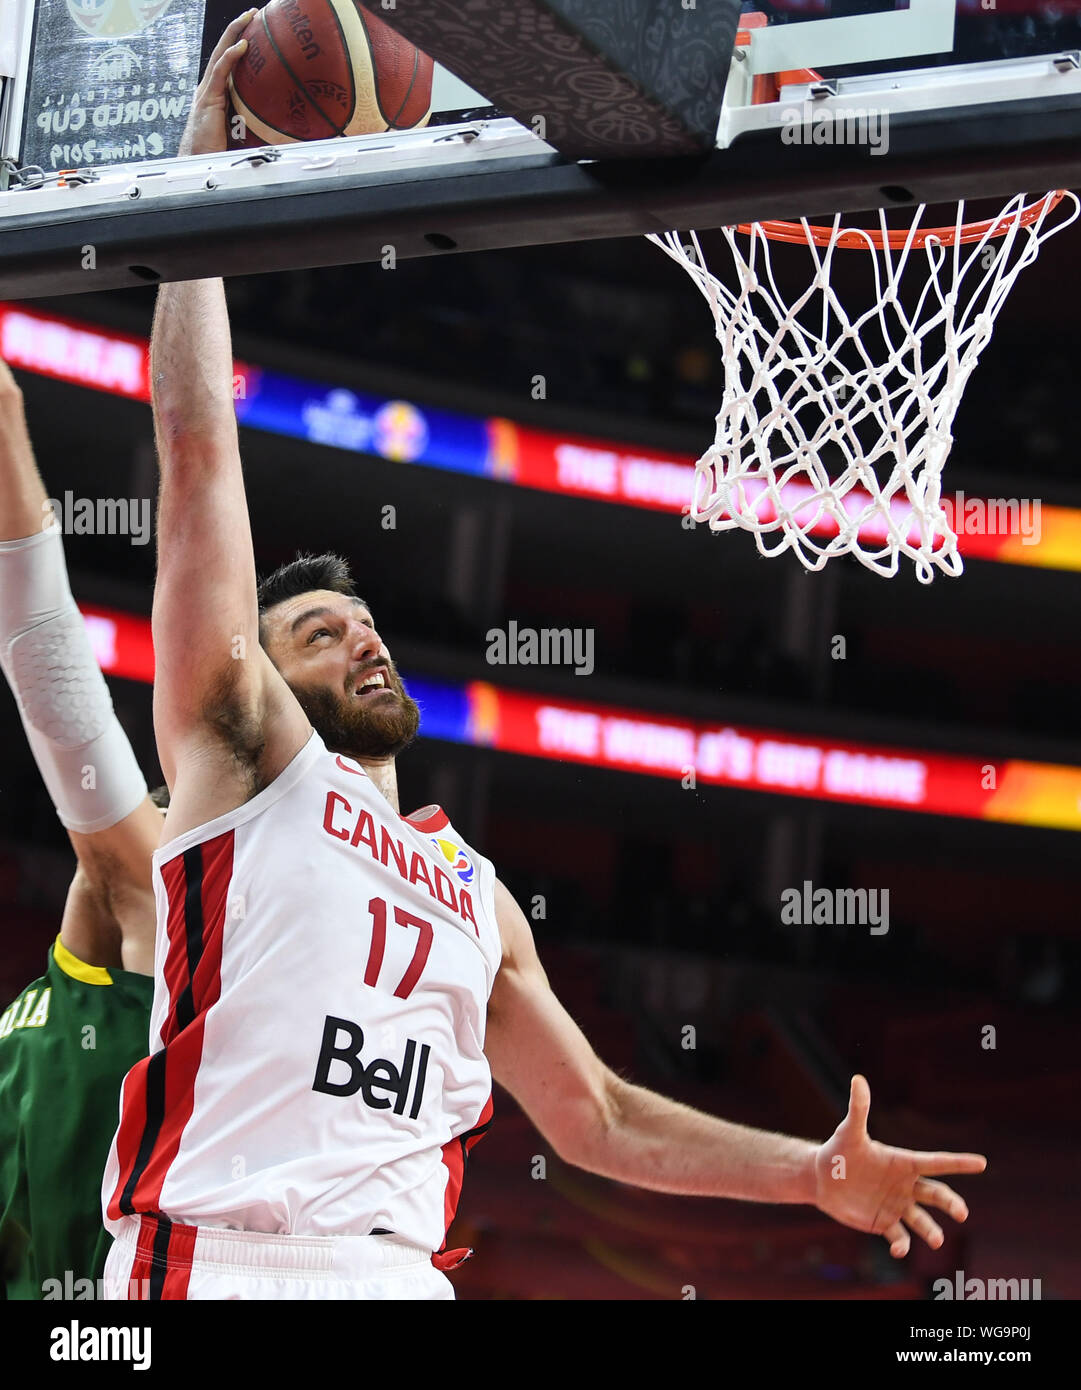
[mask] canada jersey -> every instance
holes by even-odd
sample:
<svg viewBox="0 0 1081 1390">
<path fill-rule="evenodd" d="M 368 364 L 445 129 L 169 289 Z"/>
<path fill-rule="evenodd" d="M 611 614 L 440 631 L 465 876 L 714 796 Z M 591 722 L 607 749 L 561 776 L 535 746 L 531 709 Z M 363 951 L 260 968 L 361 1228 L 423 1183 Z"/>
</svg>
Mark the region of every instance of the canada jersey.
<svg viewBox="0 0 1081 1390">
<path fill-rule="evenodd" d="M 385 1230 L 433 1251 L 441 1248 L 457 1202 L 467 1150 L 491 1121 L 491 1075 L 483 1050 L 487 1003 L 501 958 L 492 865 L 463 842 L 438 806 L 399 817 L 356 761 L 330 752 L 315 733 L 278 778 L 248 803 L 160 847 L 153 859 L 158 923 L 150 1054 L 124 1081 L 120 1120 L 102 1186 L 106 1226 L 116 1235 L 126 1214 L 159 1213 L 178 1223 L 307 1236 L 354 1235 Z"/>
</svg>

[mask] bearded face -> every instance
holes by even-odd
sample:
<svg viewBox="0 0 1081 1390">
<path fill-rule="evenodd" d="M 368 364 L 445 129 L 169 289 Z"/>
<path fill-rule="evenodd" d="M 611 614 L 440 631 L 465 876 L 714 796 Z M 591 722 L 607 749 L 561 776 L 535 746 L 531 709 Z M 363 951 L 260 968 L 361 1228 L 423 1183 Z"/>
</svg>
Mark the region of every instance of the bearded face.
<svg viewBox="0 0 1081 1390">
<path fill-rule="evenodd" d="M 413 741 L 419 726 L 420 710 L 407 691 L 366 605 L 358 597 L 327 590 L 304 590 L 277 603 L 262 618 L 259 638 L 310 722 L 329 749 L 360 760 L 391 760 Z"/>
<path fill-rule="evenodd" d="M 420 710 L 409 695 L 392 661 L 387 657 L 379 657 L 350 675 L 343 691 L 337 693 L 332 686 L 311 686 L 290 682 L 290 687 L 308 719 L 329 749 L 354 758 L 382 760 L 395 757 L 411 744 L 419 730 Z"/>
</svg>

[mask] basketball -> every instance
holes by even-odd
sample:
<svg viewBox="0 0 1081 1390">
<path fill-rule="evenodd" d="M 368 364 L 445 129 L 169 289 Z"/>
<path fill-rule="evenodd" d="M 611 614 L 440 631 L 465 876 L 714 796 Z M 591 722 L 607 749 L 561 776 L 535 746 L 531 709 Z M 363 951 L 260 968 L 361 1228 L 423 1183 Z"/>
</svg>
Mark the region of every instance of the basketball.
<svg viewBox="0 0 1081 1390">
<path fill-rule="evenodd" d="M 272 0 L 255 17 L 242 35 L 249 45 L 229 82 L 234 108 L 245 124 L 238 142 L 251 147 L 407 129 L 425 124 L 430 113 L 433 60 L 376 17 L 351 0 Z"/>
</svg>

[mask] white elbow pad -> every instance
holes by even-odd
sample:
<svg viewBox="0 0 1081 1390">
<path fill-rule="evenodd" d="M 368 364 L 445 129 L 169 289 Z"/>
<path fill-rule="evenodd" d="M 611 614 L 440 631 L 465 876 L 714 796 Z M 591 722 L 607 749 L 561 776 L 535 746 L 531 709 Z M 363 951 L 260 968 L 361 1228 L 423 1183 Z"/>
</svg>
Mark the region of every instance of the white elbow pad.
<svg viewBox="0 0 1081 1390">
<path fill-rule="evenodd" d="M 63 826 L 87 834 L 111 827 L 135 810 L 148 791 L 128 740 L 115 715 L 107 686 L 95 659 L 83 620 L 70 593 L 59 528 L 22 539 L 0 543 L 0 665 L 13 691 L 30 745 Z"/>
</svg>

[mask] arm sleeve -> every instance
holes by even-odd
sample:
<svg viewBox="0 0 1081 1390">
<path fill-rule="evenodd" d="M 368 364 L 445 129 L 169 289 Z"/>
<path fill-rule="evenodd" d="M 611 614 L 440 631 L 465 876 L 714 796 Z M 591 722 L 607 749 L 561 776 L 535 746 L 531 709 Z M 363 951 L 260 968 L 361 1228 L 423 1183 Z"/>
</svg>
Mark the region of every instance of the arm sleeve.
<svg viewBox="0 0 1081 1390">
<path fill-rule="evenodd" d="M 109 692 L 92 650 L 84 621 L 70 593 L 59 527 L 55 526 L 32 536 L 0 543 L 0 667 L 13 691 L 30 746 L 63 826 L 76 832 L 91 833 L 111 827 L 135 810 L 148 791 L 128 740 L 114 712 Z"/>
</svg>

